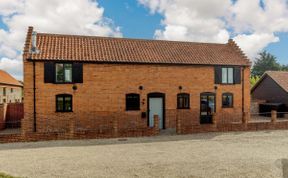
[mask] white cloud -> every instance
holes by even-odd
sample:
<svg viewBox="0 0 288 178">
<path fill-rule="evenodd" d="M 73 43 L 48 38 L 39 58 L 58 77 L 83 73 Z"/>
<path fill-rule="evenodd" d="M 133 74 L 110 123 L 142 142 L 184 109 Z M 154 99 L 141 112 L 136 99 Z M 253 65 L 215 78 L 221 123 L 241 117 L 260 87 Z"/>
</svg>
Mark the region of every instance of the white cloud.
<svg viewBox="0 0 288 178">
<path fill-rule="evenodd" d="M 226 42 L 229 38 L 229 34 L 226 28 L 226 23 L 220 18 L 226 15 L 230 8 L 231 0 L 201 0 L 203 1 L 195 0 L 139 0 L 140 3 L 150 8 L 152 13 L 157 12 L 163 14 L 164 18 L 162 22 L 164 26 L 164 30 L 156 30 L 155 37 L 158 39 L 179 40 L 200 41 L 204 42 L 208 41 L 213 42 Z"/>
<path fill-rule="evenodd" d="M 288 32 L 288 4 L 287 0 L 263 0 L 264 8 L 260 6 L 259 0 L 238 0 L 234 3 L 230 0 L 146 0 L 138 0 L 139 3 L 149 8 L 152 13 L 159 13 L 163 15 L 162 23 L 165 29 L 157 29 L 155 32 L 155 38 L 159 39 L 192 41 L 207 42 L 215 42 L 226 43 L 229 38 L 234 38 L 239 44 L 239 45 L 250 58 L 253 59 L 259 51 L 263 50 L 268 44 L 279 41 L 279 38 L 275 34 L 278 32 Z"/>
<path fill-rule="evenodd" d="M 33 0 L 0 0 L 0 16 L 9 30 L 5 31 L 0 29 L 0 56 L 7 57 L 1 59 L 1 66 L 6 66 L 2 63 L 8 62 L 6 63 L 13 64 L 6 58 L 17 60 L 22 60 L 20 59 L 15 59 L 19 55 L 19 51 L 22 51 L 28 26 L 33 26 L 36 31 L 52 33 L 78 34 L 87 35 L 116 36 L 122 36 L 120 28 L 113 25 L 113 21 L 103 16 L 104 9 L 94 0 L 51 0 L 47 1 Z M 20 75 L 20 68 L 17 75 Z"/>
<path fill-rule="evenodd" d="M 1 0 L 0 3 L 0 15 L 1 15 L 5 16 L 10 15 L 14 13 L 19 12 L 18 10 L 19 10 L 22 5 L 23 7 L 24 0 Z"/>
<path fill-rule="evenodd" d="M 279 40 L 280 39 L 272 34 L 263 33 L 261 34 L 255 33 L 251 35 L 244 35 L 246 34 L 240 35 L 238 35 L 234 38 L 237 44 L 242 47 L 243 51 L 245 51 L 248 56 L 257 56 L 257 54 L 259 51 L 259 49 L 262 49 L 266 47 L 268 43 L 278 42 Z"/>
<path fill-rule="evenodd" d="M 23 64 L 22 60 L 18 60 L 6 58 L 1 58 L 0 61 L 0 69 L 2 69 L 8 72 L 12 75 L 17 79 L 20 80 L 22 80 L 23 76 L 22 77 L 23 67 L 22 63 Z"/>
</svg>

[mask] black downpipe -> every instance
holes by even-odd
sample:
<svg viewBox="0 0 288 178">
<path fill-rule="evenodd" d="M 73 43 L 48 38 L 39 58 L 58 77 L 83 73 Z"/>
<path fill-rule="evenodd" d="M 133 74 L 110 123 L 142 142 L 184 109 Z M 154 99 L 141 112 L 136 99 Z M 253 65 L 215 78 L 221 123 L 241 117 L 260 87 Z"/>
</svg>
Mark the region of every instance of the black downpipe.
<svg viewBox="0 0 288 178">
<path fill-rule="evenodd" d="M 36 78 L 35 73 L 35 66 L 36 68 L 35 63 L 35 61 L 33 61 L 33 107 L 34 111 L 33 113 L 34 121 L 33 125 L 34 131 L 35 132 L 37 131 L 36 126 L 37 126 L 36 123 L 36 85 L 35 76 Z"/>
<path fill-rule="evenodd" d="M 246 68 L 242 67 L 242 113 L 244 113 L 244 69 Z"/>
</svg>

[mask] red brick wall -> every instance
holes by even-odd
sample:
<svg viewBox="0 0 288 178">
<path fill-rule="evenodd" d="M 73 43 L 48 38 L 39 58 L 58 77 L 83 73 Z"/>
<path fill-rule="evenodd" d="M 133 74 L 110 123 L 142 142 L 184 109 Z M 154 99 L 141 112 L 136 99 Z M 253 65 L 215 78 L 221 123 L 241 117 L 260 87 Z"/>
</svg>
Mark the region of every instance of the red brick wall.
<svg viewBox="0 0 288 178">
<path fill-rule="evenodd" d="M 44 84 L 44 62 L 36 62 L 36 91 L 37 123 L 38 131 L 45 131 L 48 122 L 52 128 L 57 127 L 66 128 L 70 117 L 82 118 L 82 124 L 89 126 L 92 123 L 101 123 L 106 122 L 110 114 L 116 112 L 118 113 L 120 127 L 135 126 L 135 124 L 140 128 L 146 126 L 147 120 L 140 117 L 142 112 L 147 112 L 147 94 L 153 92 L 158 92 L 165 93 L 166 99 L 166 128 L 175 128 L 176 124 L 177 112 L 176 108 L 177 94 L 180 92 L 190 93 L 190 111 L 193 116 L 191 122 L 199 123 L 200 97 L 200 93 L 205 92 L 215 92 L 214 85 L 214 66 L 162 65 L 152 65 L 98 64 L 84 63 L 83 68 L 83 84 L 76 84 L 78 89 L 74 91 L 71 84 Z M 239 116 L 242 112 L 242 83 L 235 85 L 218 85 L 216 92 L 216 111 L 219 115 L 232 113 Z M 24 109 L 25 114 L 22 127 L 24 132 L 33 132 L 33 64 L 24 60 L 24 96 L 25 100 Z M 55 95 L 64 93 L 73 94 L 73 113 L 55 113 Z M 141 111 L 137 111 L 129 112 L 125 111 L 125 93 L 139 93 L 141 98 Z M 250 108 L 250 84 L 249 80 L 250 72 L 250 68 L 246 67 L 244 73 L 245 77 L 244 110 L 249 112 Z M 223 92 L 230 92 L 234 94 L 234 108 L 227 109 L 222 109 L 221 105 Z M 136 121 L 131 120 L 130 116 L 138 116 Z M 108 115 L 101 119 L 100 113 Z M 144 90 L 139 90 L 139 86 L 143 86 Z M 178 86 L 183 86 L 181 92 Z M 232 118 L 227 118 L 228 122 Z M 127 123 L 122 126 L 124 122 Z"/>
</svg>

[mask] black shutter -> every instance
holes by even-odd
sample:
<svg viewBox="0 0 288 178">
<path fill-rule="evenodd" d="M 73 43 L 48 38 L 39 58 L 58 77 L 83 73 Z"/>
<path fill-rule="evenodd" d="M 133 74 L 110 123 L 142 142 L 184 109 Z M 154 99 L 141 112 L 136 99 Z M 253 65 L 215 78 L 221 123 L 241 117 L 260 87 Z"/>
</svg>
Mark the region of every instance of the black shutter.
<svg viewBox="0 0 288 178">
<path fill-rule="evenodd" d="M 73 72 L 72 70 L 73 82 L 76 83 L 83 83 L 83 64 L 81 63 L 73 63 Z"/>
<path fill-rule="evenodd" d="M 47 83 L 54 83 L 55 81 L 55 67 L 54 62 L 45 62 L 44 65 L 44 82 Z"/>
<path fill-rule="evenodd" d="M 239 67 L 234 67 L 234 84 L 241 84 L 241 68 Z"/>
<path fill-rule="evenodd" d="M 214 75 L 215 79 L 215 84 L 221 84 L 222 82 L 222 67 L 220 66 L 216 66 L 215 69 L 215 77 Z"/>
</svg>

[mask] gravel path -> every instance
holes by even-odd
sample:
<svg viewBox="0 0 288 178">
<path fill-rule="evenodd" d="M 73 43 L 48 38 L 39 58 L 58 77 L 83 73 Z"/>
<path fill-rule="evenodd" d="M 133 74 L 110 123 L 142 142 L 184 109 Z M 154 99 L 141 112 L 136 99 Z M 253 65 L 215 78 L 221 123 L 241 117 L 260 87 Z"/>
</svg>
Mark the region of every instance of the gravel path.
<svg viewBox="0 0 288 178">
<path fill-rule="evenodd" d="M 187 177 L 191 178 L 198 177 L 207 177 L 211 178 L 216 177 L 258 177 L 288 177 L 288 131 L 264 131 L 260 132 L 246 132 L 214 133 L 174 136 L 161 136 L 145 138 L 136 138 L 120 139 L 94 140 L 66 141 L 59 141 L 28 143 L 0 144 L 0 171 L 11 175 L 25 177 L 78 177 L 166 177 Z"/>
</svg>

